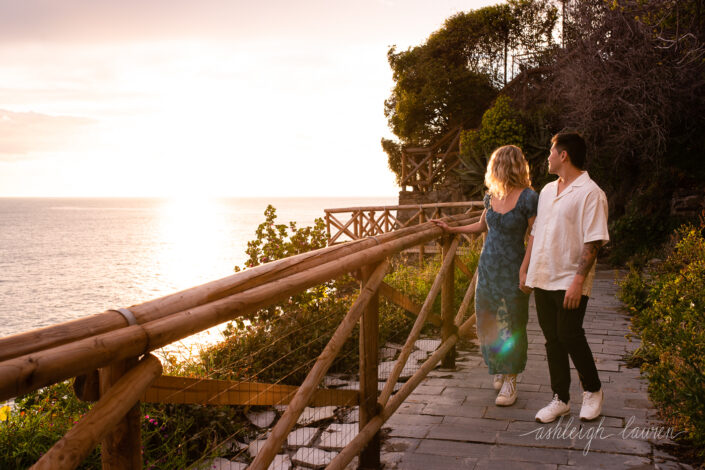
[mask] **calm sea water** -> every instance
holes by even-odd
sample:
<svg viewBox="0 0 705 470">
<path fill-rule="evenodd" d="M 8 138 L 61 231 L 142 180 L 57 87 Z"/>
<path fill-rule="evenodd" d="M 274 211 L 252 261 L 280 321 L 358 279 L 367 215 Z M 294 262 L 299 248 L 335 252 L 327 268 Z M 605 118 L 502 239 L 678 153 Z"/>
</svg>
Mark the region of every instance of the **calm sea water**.
<svg viewBox="0 0 705 470">
<path fill-rule="evenodd" d="M 232 274 L 234 265 L 243 265 L 247 240 L 253 239 L 256 227 L 264 220 L 264 211 L 268 203 L 277 208 L 278 221 L 283 224 L 295 219 L 299 226 L 312 225 L 315 217 L 323 217 L 325 208 L 371 205 L 395 205 L 396 198 L 275 198 L 227 199 L 206 201 L 143 199 L 28 199 L 0 198 L 0 337 L 65 321 L 119 307 L 126 307 Z"/>
</svg>

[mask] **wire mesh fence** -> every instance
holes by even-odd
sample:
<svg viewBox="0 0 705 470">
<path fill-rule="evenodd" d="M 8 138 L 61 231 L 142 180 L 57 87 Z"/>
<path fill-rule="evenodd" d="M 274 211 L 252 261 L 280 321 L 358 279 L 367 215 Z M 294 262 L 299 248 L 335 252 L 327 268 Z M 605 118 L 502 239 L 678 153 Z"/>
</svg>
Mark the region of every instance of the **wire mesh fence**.
<svg viewBox="0 0 705 470">
<path fill-rule="evenodd" d="M 227 465 L 224 461 L 248 465 L 258 453 L 274 425 L 286 409 L 286 404 L 306 375 L 350 306 L 358 286 L 357 281 L 348 276 L 309 296 L 305 304 L 293 298 L 274 308 L 274 318 L 267 312 L 243 328 L 230 331 L 222 343 L 204 352 L 201 357 L 208 375 L 237 383 L 218 393 L 232 393 L 234 388 L 251 403 L 241 405 L 242 432 L 237 435 L 227 436 L 202 455 L 199 464 Z M 358 434 L 360 413 L 357 403 L 360 386 L 359 343 L 359 327 L 356 327 L 320 384 L 319 391 L 302 413 L 269 467 L 273 469 L 289 469 L 294 465 L 317 468 L 328 463 Z M 415 314 L 384 298 L 380 301 L 379 318 L 378 389 L 382 390 L 393 369 L 415 320 Z M 405 254 L 393 258 L 390 271 L 384 279 L 387 285 L 416 304 L 422 304 L 441 265 L 440 255 L 429 256 L 423 265 L 419 266 Z M 439 327 L 428 322 L 401 372 L 393 391 L 397 391 L 441 343 Z M 455 268 L 457 298 L 454 304 L 459 305 L 470 281 L 459 268 Z M 477 261 L 476 246 L 471 246 L 459 260 L 472 271 Z M 440 317 L 440 298 L 434 302 L 432 313 Z"/>
<path fill-rule="evenodd" d="M 273 303 L 261 302 L 268 305 L 238 317 L 223 333 L 223 341 L 199 351 L 186 361 L 167 355 L 162 358 L 165 374 L 155 380 L 142 396 L 141 428 L 143 445 L 149 450 L 142 458 L 148 468 L 244 468 L 256 461 L 269 440 L 277 443 L 273 458 L 263 468 L 285 469 L 297 466 L 320 468 L 335 460 L 344 448 L 353 441 L 369 418 L 360 406 L 362 382 L 370 383 L 370 377 L 361 377 L 361 362 L 371 354 L 361 352 L 360 327 L 356 318 L 339 351 L 316 382 L 311 394 L 282 439 L 270 439 L 321 358 L 365 291 L 361 286 L 362 273 L 354 268 L 351 275 L 341 275 L 307 288 Z M 439 254 L 420 259 L 401 254 L 391 257 L 373 291 L 380 293 L 374 358 L 377 370 L 374 380 L 378 393 L 385 390 L 387 382 L 395 384 L 388 392 L 391 396 L 420 371 L 421 366 L 441 344 L 441 300 L 427 294 L 438 286 L 439 270 L 453 272 L 454 306 L 462 304 L 477 258 L 477 244 L 471 241 L 458 257 L 453 250 L 444 261 Z M 410 242 L 397 238 L 390 240 L 398 246 L 409 246 Z M 42 411 L 58 412 L 60 404 Z M 345 269 L 326 268 L 331 271 L 351 272 Z M 95 451 L 90 458 L 90 466 L 95 464 Z M 385 248 L 370 247 L 367 252 Z M 473 314 L 471 309 L 463 317 Z"/>
</svg>

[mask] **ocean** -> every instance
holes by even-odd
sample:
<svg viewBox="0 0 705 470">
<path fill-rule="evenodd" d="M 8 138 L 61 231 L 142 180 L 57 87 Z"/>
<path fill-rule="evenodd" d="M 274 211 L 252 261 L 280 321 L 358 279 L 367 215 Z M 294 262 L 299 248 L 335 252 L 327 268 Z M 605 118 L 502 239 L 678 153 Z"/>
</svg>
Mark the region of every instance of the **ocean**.
<svg viewBox="0 0 705 470">
<path fill-rule="evenodd" d="M 255 238 L 255 229 L 264 219 L 264 209 L 271 203 L 277 210 L 277 223 L 296 221 L 298 226 L 312 225 L 316 217 L 323 217 L 326 208 L 374 205 L 396 205 L 395 197 L 359 198 L 326 198 L 240 198 L 209 200 L 166 199 L 0 198 L 0 337 L 58 323 L 120 307 L 126 307 L 233 274 L 233 266 L 244 264 L 247 241 Z"/>
</svg>

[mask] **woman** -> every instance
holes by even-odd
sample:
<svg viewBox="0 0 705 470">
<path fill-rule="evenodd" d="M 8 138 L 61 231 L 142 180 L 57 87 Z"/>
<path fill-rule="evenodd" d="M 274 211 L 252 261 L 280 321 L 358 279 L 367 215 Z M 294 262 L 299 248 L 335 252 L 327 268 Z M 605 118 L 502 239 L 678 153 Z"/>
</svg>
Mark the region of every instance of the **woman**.
<svg viewBox="0 0 705 470">
<path fill-rule="evenodd" d="M 499 406 L 511 406 L 517 399 L 516 382 L 517 374 L 523 371 L 526 364 L 528 343 L 526 329 L 528 318 L 528 295 L 519 289 L 519 272 L 525 253 L 525 234 L 530 231 L 536 215 L 538 196 L 531 188 L 528 164 L 521 150 L 512 144 L 495 149 L 490 159 L 485 176 L 485 181 L 488 191 L 484 198 L 484 210 L 478 222 L 466 226 L 451 227 L 441 220 L 431 220 L 445 231 L 456 233 L 479 233 L 488 231 L 478 265 L 478 277 L 475 299 L 475 308 L 478 334 L 484 360 L 494 378 L 494 388 L 499 391 L 495 403 Z"/>
</svg>

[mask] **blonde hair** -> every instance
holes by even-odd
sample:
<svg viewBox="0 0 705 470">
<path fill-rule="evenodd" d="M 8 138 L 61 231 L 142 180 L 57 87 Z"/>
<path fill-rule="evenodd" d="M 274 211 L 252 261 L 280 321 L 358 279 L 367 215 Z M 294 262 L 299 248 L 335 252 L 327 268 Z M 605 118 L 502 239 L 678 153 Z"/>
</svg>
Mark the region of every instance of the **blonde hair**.
<svg viewBox="0 0 705 470">
<path fill-rule="evenodd" d="M 492 154 L 488 164 L 485 176 L 485 184 L 490 195 L 503 199 L 510 192 L 512 188 L 521 188 L 531 187 L 529 167 L 522 151 L 519 147 L 512 145 L 506 145 L 496 149 Z"/>
</svg>

